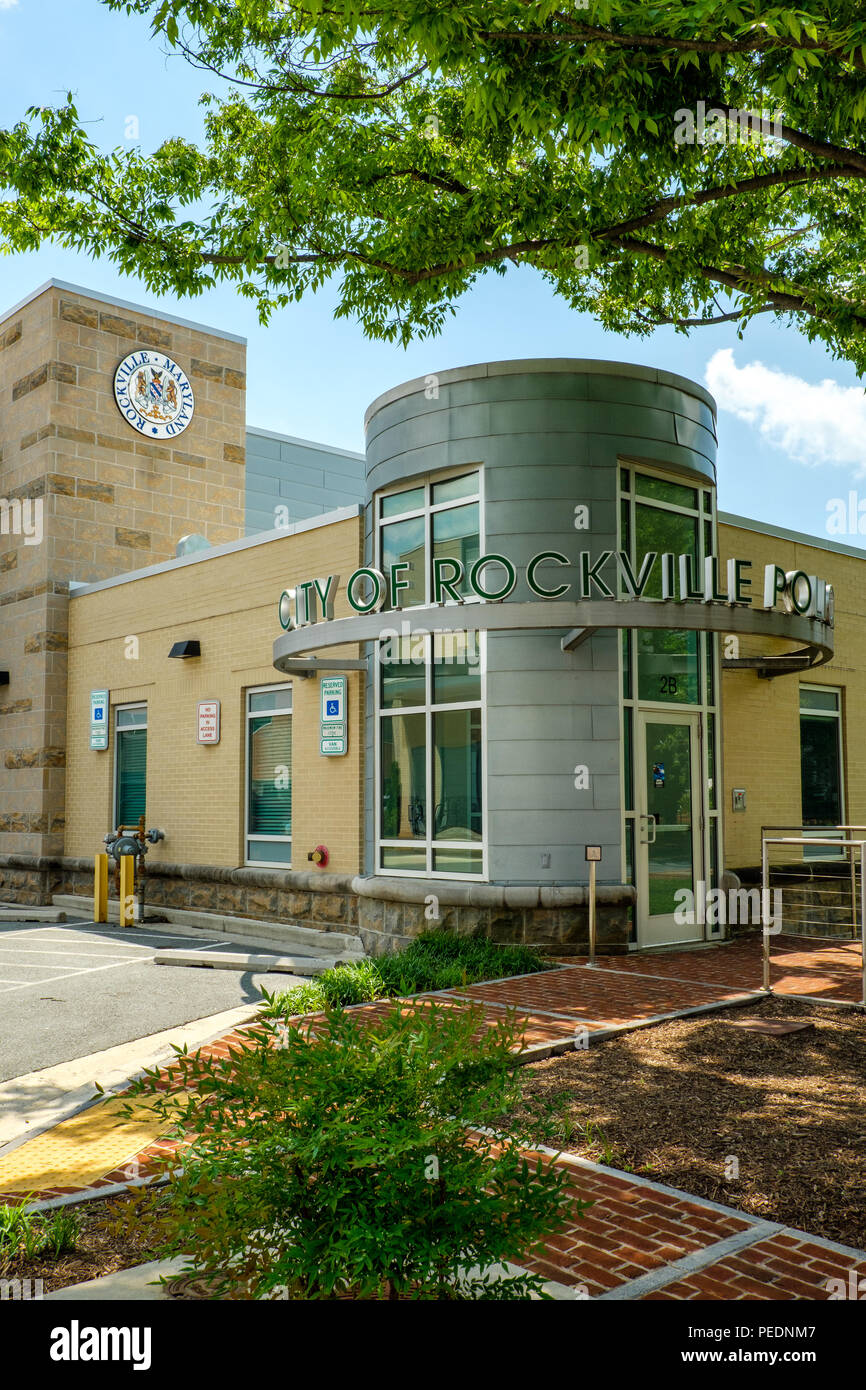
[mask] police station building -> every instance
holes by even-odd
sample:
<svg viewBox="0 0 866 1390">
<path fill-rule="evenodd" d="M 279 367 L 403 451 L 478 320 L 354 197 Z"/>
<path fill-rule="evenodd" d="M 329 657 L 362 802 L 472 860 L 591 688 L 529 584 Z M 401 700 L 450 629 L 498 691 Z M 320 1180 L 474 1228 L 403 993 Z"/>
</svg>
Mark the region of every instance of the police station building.
<svg viewBox="0 0 866 1390">
<path fill-rule="evenodd" d="M 866 810 L 866 769 L 857 735 L 866 701 L 862 550 L 716 511 L 716 406 L 700 385 L 649 366 L 567 359 L 494 362 L 438 371 L 390 389 L 367 410 L 365 456 L 246 426 L 244 342 L 229 335 L 52 281 L 0 320 L 3 534 L 0 723 L 0 900 L 30 902 L 93 896 L 93 857 L 107 832 L 140 822 L 165 834 L 147 853 L 147 906 L 166 915 L 206 912 L 360 935 L 368 952 L 386 950 L 431 925 L 575 954 L 587 946 L 587 846 L 599 847 L 599 943 L 608 952 L 725 938 L 729 925 L 674 913 L 677 896 L 749 881 L 760 861 L 762 825 L 856 825 Z M 41 539 L 22 534 L 27 504 L 43 503 Z"/>
</svg>

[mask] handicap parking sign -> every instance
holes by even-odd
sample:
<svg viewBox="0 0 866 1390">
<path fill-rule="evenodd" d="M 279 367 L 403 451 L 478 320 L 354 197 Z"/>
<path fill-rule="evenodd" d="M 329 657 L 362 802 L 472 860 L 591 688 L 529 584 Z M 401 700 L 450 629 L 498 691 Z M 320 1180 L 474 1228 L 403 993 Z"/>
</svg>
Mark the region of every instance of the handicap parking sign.
<svg viewBox="0 0 866 1390">
<path fill-rule="evenodd" d="M 346 696 L 347 680 L 345 676 L 328 676 L 321 679 L 321 708 L 320 753 L 324 755 L 341 756 L 346 753 Z"/>
<path fill-rule="evenodd" d="M 109 694 L 108 690 L 91 691 L 90 698 L 90 748 L 105 750 L 108 745 L 108 726 Z"/>
<path fill-rule="evenodd" d="M 346 697 L 346 676 L 328 676 L 321 679 L 321 722 L 341 722 L 345 720 Z"/>
</svg>

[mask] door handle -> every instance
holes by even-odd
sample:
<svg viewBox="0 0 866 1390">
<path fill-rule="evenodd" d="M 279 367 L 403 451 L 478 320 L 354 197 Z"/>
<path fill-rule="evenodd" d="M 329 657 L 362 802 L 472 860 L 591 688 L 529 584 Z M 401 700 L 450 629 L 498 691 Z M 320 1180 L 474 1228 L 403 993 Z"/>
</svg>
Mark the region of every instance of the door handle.
<svg viewBox="0 0 866 1390">
<path fill-rule="evenodd" d="M 641 821 L 646 823 L 642 830 L 641 842 L 647 845 L 655 844 L 657 827 L 656 818 L 655 814 L 645 814 L 640 816 Z M 650 838 L 650 829 L 652 833 Z"/>
</svg>

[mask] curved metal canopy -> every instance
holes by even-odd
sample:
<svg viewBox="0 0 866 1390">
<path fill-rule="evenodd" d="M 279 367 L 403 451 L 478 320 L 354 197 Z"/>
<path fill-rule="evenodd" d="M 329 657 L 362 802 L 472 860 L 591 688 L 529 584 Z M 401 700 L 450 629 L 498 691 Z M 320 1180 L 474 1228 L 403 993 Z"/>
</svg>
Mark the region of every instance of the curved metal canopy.
<svg viewBox="0 0 866 1390">
<path fill-rule="evenodd" d="M 668 629 L 768 637 L 800 644 L 800 650 L 790 653 L 723 661 L 725 669 L 757 669 L 760 675 L 776 675 L 822 665 L 834 657 L 833 628 L 821 620 L 783 612 L 717 603 L 622 599 L 558 600 L 519 602 L 477 602 L 394 609 L 318 622 L 284 632 L 274 641 L 273 664 L 280 672 L 307 675 L 316 670 L 366 669 L 366 661 L 356 658 L 318 657 L 321 650 L 419 633 L 473 631 L 548 630 L 563 629 L 562 650 L 574 650 L 597 629 Z"/>
</svg>

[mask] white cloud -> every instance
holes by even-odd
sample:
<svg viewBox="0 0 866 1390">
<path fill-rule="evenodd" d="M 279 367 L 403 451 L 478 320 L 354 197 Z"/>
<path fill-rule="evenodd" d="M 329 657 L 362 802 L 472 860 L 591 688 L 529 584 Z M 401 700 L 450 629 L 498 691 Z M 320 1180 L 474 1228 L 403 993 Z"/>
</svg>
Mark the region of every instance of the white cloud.
<svg viewBox="0 0 866 1390">
<path fill-rule="evenodd" d="M 20 0 L 0 0 L 0 11 L 7 10 L 16 7 Z"/>
<path fill-rule="evenodd" d="M 866 393 L 859 387 L 843 387 L 829 378 L 814 384 L 757 361 L 738 368 L 731 348 L 715 352 L 707 365 L 705 380 L 719 407 L 756 426 L 763 437 L 798 461 L 810 466 L 833 465 L 852 467 L 859 473 L 866 473 Z"/>
</svg>

